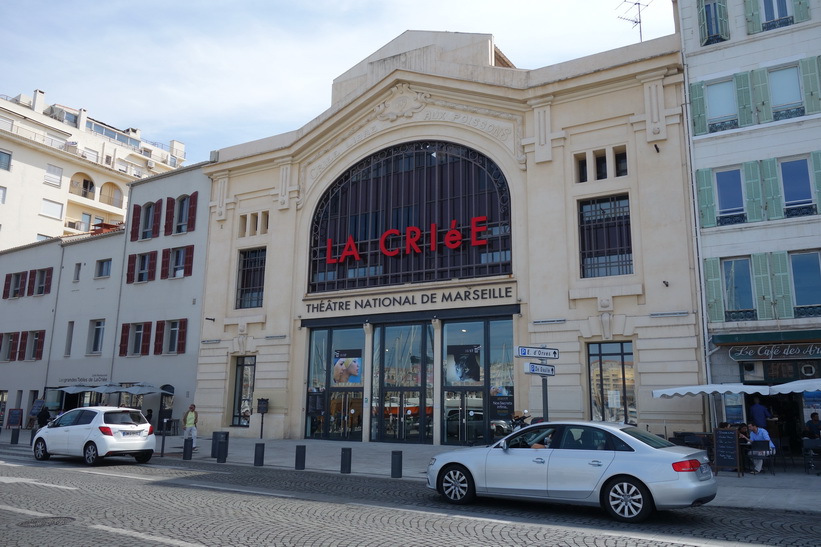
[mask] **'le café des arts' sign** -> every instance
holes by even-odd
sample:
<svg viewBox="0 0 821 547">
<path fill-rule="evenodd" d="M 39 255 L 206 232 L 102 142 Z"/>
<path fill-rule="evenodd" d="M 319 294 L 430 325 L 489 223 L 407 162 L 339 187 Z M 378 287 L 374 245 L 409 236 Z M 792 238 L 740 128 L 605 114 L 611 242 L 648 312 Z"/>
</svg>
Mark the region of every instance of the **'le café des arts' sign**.
<svg viewBox="0 0 821 547">
<path fill-rule="evenodd" d="M 766 345 L 756 345 L 734 346 L 730 348 L 729 353 L 730 357 L 736 361 L 767 360 L 810 359 L 821 359 L 821 344 L 768 344 Z"/>
</svg>

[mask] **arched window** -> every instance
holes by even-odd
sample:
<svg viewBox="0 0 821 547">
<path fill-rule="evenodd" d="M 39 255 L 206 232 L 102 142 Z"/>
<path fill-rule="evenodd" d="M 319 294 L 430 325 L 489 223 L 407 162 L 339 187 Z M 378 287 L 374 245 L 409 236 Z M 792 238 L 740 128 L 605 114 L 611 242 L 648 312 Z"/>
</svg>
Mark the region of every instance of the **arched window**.
<svg viewBox="0 0 821 547">
<path fill-rule="evenodd" d="M 142 206 L 141 231 L 140 239 L 147 239 L 152 237 L 155 211 L 155 204 L 150 202 Z"/>
<path fill-rule="evenodd" d="M 510 197 L 506 179 L 497 165 L 483 154 L 461 145 L 439 141 L 417 141 L 388 148 L 362 160 L 337 179 L 320 199 L 312 220 L 309 291 L 314 292 L 502 275 L 511 273 Z"/>
</svg>

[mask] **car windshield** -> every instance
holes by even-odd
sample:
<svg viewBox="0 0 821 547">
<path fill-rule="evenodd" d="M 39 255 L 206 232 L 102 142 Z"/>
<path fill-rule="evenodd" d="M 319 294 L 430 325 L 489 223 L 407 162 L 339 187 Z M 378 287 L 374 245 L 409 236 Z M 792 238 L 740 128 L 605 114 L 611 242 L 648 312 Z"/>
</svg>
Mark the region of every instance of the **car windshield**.
<svg viewBox="0 0 821 547">
<path fill-rule="evenodd" d="M 105 412 L 104 421 L 107 424 L 138 424 L 145 423 L 145 420 L 140 412 L 135 410 L 119 410 L 121 411 Z"/>
<path fill-rule="evenodd" d="M 662 437 L 635 427 L 626 427 L 621 429 L 622 432 L 654 448 L 663 448 L 670 447 L 675 445 Z"/>
</svg>

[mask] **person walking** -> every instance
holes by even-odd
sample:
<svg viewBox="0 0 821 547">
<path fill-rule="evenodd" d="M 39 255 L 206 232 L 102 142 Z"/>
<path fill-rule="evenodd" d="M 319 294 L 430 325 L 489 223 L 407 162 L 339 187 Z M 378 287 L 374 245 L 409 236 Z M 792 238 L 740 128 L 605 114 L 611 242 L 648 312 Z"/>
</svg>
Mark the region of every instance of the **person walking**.
<svg viewBox="0 0 821 547">
<path fill-rule="evenodd" d="M 767 424 L 767 419 L 773 417 L 768 408 L 761 404 L 759 398 L 755 396 L 753 405 L 750 408 L 750 412 L 751 420 L 760 428 L 765 428 Z"/>
<path fill-rule="evenodd" d="M 37 415 L 38 429 L 47 426 L 50 420 L 51 420 L 51 416 L 49 410 L 44 404 L 42 408 Z"/>
<path fill-rule="evenodd" d="M 197 432 L 198 414 L 196 410 L 196 405 L 191 404 L 187 412 L 183 416 L 182 420 L 183 426 L 183 439 L 192 438 L 192 448 L 195 452 L 197 449 Z"/>
</svg>

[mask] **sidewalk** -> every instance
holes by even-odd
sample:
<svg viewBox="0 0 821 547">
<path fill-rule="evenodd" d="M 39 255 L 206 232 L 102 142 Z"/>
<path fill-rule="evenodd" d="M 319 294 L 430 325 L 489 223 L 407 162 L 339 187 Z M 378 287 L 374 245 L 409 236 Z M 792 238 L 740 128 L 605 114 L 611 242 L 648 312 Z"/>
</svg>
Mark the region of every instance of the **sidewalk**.
<svg viewBox="0 0 821 547">
<path fill-rule="evenodd" d="M 305 446 L 304 470 L 334 473 L 341 473 L 344 449 L 350 449 L 350 474 L 391 477 L 397 463 L 394 459 L 401 456 L 401 476 L 403 480 L 425 480 L 425 473 L 430 457 L 454 447 L 412 444 L 351 442 L 307 439 L 297 440 L 264 440 L 232 437 L 229 429 L 228 450 L 224 465 L 254 466 L 258 444 L 263 446 L 262 462 L 264 466 L 288 469 L 296 469 L 298 446 Z M 715 506 L 790 511 L 821 512 L 821 476 L 804 473 L 802 459 L 797 455 L 792 463 L 788 460 L 786 472 L 779 460 L 774 475 L 767 473 L 738 477 L 736 473 L 721 471 L 717 476 L 719 486 L 717 497 L 708 506 Z M 179 436 L 158 437 L 155 455 L 150 463 L 161 465 L 164 459 L 182 460 L 183 454 L 183 439 Z M 11 445 L 11 430 L 3 429 L 0 433 L 0 460 L 3 453 L 30 454 L 31 431 L 20 430 L 18 445 Z M 212 437 L 197 438 L 198 449 L 192 453 L 192 461 L 216 463 L 217 459 L 212 457 Z"/>
</svg>

